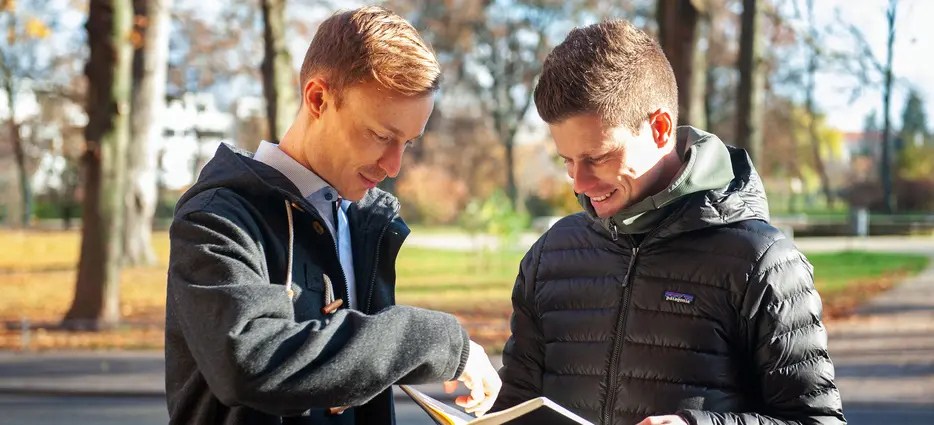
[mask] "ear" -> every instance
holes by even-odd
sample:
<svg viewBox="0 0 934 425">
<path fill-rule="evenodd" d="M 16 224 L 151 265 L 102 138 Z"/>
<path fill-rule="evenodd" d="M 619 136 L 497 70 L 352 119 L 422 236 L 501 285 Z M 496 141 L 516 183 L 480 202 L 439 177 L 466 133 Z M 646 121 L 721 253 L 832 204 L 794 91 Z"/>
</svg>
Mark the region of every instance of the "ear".
<svg viewBox="0 0 934 425">
<path fill-rule="evenodd" d="M 675 129 L 671 115 L 667 108 L 660 108 L 651 114 L 649 118 L 650 126 L 652 130 L 653 138 L 658 148 L 662 148 L 668 145 L 669 141 L 673 138 Z"/>
<path fill-rule="evenodd" d="M 328 84 L 321 78 L 317 77 L 309 80 L 303 88 L 302 95 L 302 99 L 305 106 L 315 120 L 326 110 L 331 99 Z"/>
</svg>

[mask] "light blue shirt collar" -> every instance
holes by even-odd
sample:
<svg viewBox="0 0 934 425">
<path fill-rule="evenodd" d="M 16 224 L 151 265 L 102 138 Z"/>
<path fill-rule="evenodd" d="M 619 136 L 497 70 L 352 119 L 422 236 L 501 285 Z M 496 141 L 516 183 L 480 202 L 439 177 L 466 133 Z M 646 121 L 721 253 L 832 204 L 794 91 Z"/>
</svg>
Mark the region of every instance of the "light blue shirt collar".
<svg viewBox="0 0 934 425">
<path fill-rule="evenodd" d="M 318 175 L 302 165 L 283 151 L 275 144 L 263 140 L 254 155 L 254 159 L 273 167 L 287 177 L 300 191 L 303 197 L 314 203 L 318 201 L 332 202 L 338 200 L 338 192 Z"/>
</svg>

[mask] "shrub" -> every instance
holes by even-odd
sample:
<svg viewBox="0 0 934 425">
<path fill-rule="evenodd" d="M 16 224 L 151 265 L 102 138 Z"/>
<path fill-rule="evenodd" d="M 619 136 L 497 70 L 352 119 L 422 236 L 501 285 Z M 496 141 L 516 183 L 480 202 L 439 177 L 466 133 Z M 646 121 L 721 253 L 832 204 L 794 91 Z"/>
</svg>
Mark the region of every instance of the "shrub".
<svg viewBox="0 0 934 425">
<path fill-rule="evenodd" d="M 467 189 L 465 184 L 440 167 L 418 164 L 407 169 L 396 184 L 396 191 L 400 199 L 404 216 L 408 222 L 432 225 L 450 224 L 454 222 L 458 217 L 465 203 L 467 193 Z"/>
</svg>

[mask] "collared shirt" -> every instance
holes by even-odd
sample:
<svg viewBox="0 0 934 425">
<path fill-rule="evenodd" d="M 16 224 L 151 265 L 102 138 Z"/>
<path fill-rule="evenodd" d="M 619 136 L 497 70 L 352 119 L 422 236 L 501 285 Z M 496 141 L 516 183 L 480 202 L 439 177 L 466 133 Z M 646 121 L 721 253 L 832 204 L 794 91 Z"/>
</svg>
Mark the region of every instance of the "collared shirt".
<svg viewBox="0 0 934 425">
<path fill-rule="evenodd" d="M 345 277 L 348 291 L 347 305 L 351 308 L 356 309 L 355 288 L 355 279 L 349 227 L 346 212 L 351 202 L 340 198 L 338 192 L 314 172 L 306 168 L 284 152 L 275 144 L 263 140 L 254 155 L 254 159 L 276 169 L 288 178 L 300 191 L 303 197 L 311 203 L 325 222 L 334 240 Z M 336 202 L 340 202 L 339 208 Z M 335 227 L 335 215 L 337 223 Z"/>
</svg>

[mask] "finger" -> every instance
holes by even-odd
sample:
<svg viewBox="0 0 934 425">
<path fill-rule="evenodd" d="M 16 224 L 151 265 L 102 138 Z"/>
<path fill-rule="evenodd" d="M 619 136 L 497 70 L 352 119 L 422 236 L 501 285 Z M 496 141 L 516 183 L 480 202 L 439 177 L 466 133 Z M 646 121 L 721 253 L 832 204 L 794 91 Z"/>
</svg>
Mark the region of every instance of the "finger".
<svg viewBox="0 0 934 425">
<path fill-rule="evenodd" d="M 482 403 L 486 397 L 483 383 L 481 382 L 474 382 L 470 389 L 470 399 L 467 406 L 465 406 L 465 410 L 469 413 L 472 413 L 473 409 Z"/>
<path fill-rule="evenodd" d="M 485 414 L 492 408 L 495 401 L 496 400 L 495 396 L 491 396 L 488 394 L 486 394 L 483 400 L 479 405 L 467 412 L 472 413 L 479 417 Z"/>
<path fill-rule="evenodd" d="M 458 381 L 447 381 L 443 383 L 445 393 L 450 393 L 454 392 L 457 388 L 458 384 Z"/>
<path fill-rule="evenodd" d="M 461 407 L 466 407 L 468 403 L 469 397 L 470 396 L 457 396 L 454 403 Z"/>
</svg>

